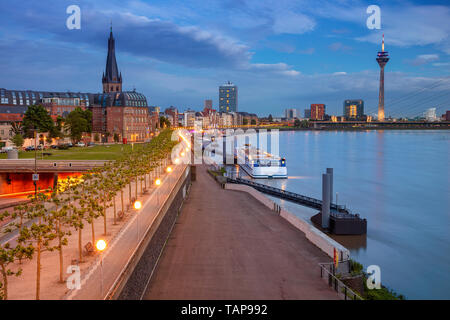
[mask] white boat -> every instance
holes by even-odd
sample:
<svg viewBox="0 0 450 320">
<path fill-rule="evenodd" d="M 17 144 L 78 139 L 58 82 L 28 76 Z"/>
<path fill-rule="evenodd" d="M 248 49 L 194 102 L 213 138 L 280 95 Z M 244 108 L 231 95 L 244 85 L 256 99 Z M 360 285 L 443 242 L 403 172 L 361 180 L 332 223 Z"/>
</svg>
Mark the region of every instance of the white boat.
<svg viewBox="0 0 450 320">
<path fill-rule="evenodd" d="M 236 153 L 238 163 L 243 170 L 250 176 L 253 178 L 287 178 L 287 173 L 286 162 L 285 158 L 283 158 L 276 156 L 247 144 L 238 149 Z"/>
</svg>

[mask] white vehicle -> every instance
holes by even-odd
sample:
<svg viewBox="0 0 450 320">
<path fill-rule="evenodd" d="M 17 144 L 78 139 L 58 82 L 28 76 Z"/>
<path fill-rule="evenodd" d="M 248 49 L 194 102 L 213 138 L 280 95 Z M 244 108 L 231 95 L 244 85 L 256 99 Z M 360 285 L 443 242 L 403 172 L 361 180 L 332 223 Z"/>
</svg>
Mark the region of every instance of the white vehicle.
<svg viewBox="0 0 450 320">
<path fill-rule="evenodd" d="M 285 158 L 280 157 L 250 146 L 251 145 L 246 144 L 245 146 L 237 150 L 237 159 L 238 163 L 243 170 L 253 178 L 287 178 L 287 173 L 286 162 Z"/>
<path fill-rule="evenodd" d="M 80 147 L 85 147 L 86 145 L 86 144 L 80 141 L 76 143 L 75 146 Z"/>
</svg>

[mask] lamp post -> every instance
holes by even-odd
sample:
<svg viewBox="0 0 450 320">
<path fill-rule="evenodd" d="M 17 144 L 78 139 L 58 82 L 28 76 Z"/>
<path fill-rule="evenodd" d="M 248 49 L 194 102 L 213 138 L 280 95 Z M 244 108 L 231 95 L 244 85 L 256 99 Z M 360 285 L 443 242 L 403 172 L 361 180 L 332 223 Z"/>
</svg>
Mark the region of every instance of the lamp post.
<svg viewBox="0 0 450 320">
<path fill-rule="evenodd" d="M 96 242 L 96 247 L 100 254 L 100 258 L 101 274 L 101 295 L 103 300 L 103 286 L 104 288 L 103 279 L 103 265 L 102 252 L 106 249 L 107 245 L 106 241 L 102 239 L 101 239 Z"/>
<path fill-rule="evenodd" d="M 134 203 L 134 208 L 137 212 L 137 215 L 139 211 L 142 207 L 142 205 L 141 201 L 137 200 Z M 139 214 L 136 219 L 137 229 L 137 239 L 139 243 Z"/>
<path fill-rule="evenodd" d="M 157 186 L 157 203 L 159 207 L 159 186 L 161 185 L 161 181 L 158 177 L 155 181 L 155 185 Z"/>
</svg>

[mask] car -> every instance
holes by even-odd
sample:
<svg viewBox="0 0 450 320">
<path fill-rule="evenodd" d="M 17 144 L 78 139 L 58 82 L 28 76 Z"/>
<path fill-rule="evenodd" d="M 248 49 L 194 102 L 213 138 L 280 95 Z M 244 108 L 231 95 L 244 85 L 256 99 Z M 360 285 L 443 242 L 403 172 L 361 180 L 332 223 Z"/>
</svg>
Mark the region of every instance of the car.
<svg viewBox="0 0 450 320">
<path fill-rule="evenodd" d="M 26 146 L 25 151 L 34 151 L 35 149 L 36 148 L 32 145 L 31 145 L 27 147 Z"/>
<path fill-rule="evenodd" d="M 80 141 L 76 143 L 75 146 L 80 147 L 85 147 L 86 145 L 86 144 Z"/>
<path fill-rule="evenodd" d="M 51 145 L 50 148 L 53 149 L 57 149 L 58 147 L 58 145 Z"/>
<path fill-rule="evenodd" d="M 95 146 L 97 145 L 93 142 L 89 142 L 88 145 L 89 147 L 94 146 Z"/>
</svg>

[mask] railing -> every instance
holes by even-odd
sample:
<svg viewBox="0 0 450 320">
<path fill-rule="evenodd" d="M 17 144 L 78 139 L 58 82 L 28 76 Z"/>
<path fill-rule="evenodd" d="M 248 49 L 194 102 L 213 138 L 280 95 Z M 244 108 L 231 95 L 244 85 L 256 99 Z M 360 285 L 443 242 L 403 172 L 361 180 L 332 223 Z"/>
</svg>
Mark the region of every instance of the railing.
<svg viewBox="0 0 450 320">
<path fill-rule="evenodd" d="M 339 296 L 345 300 L 363 300 L 363 298 L 356 293 L 335 276 L 335 267 L 333 263 L 319 263 L 321 280 L 322 279 L 328 282 L 329 287 L 331 287 L 337 292 Z M 348 264 L 348 260 L 339 263 L 339 266 L 342 265 Z"/>
</svg>

